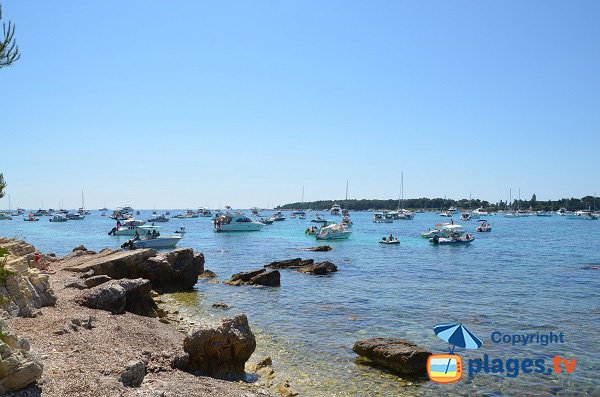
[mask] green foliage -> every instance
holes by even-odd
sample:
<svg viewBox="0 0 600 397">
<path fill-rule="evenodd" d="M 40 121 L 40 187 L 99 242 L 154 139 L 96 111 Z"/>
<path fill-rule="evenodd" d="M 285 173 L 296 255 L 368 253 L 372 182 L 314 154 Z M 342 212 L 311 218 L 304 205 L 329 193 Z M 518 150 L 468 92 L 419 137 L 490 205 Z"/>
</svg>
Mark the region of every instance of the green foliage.
<svg viewBox="0 0 600 397">
<path fill-rule="evenodd" d="M 15 274 L 13 271 L 6 269 L 6 265 L 8 253 L 8 250 L 2 247 L 0 247 L 0 286 L 4 286 L 7 278 Z"/>
<path fill-rule="evenodd" d="M 6 187 L 7 186 L 2 173 L 0 173 L 0 199 L 4 197 L 5 196 L 5 192 L 4 191 Z"/>
<path fill-rule="evenodd" d="M 7 25 L 5 22 L 2 26 L 3 30 L 3 35 L 0 39 L 0 69 L 4 67 L 8 66 L 15 62 L 20 58 L 20 54 L 19 49 L 14 38 L 15 26 L 10 20 Z M 2 10 L 0 5 L 0 21 L 2 18 Z"/>
<path fill-rule="evenodd" d="M 481 207 L 491 211 L 519 209 L 531 209 L 535 211 L 555 211 L 562 207 L 572 211 L 587 209 L 597 209 L 596 205 L 600 206 L 600 198 L 589 196 L 578 199 L 574 198 L 543 201 L 538 201 L 534 194 L 531 200 L 514 200 L 511 204 L 501 200 L 492 204 L 487 201 L 478 199 L 462 199 L 458 200 L 439 198 L 429 198 L 405 199 L 401 206 L 407 209 L 418 210 L 446 210 L 452 206 L 465 210 Z M 354 211 L 379 210 L 396 210 L 400 204 L 397 199 L 382 200 L 378 199 L 362 199 L 360 200 L 324 200 L 300 203 L 300 202 L 286 204 L 276 207 L 280 209 L 306 209 L 311 208 L 315 210 L 325 211 L 330 209 L 332 205 L 336 203 L 349 210 Z"/>
</svg>

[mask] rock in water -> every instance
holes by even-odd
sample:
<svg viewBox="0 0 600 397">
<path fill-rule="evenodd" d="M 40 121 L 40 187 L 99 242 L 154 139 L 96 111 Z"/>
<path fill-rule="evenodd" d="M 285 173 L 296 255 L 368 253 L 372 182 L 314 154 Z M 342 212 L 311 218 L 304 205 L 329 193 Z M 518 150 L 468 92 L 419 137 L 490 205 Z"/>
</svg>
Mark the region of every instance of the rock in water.
<svg viewBox="0 0 600 397">
<path fill-rule="evenodd" d="M 265 286 L 280 287 L 280 273 L 277 269 L 273 271 L 263 272 L 251 278 L 248 283 L 252 285 L 260 285 Z"/>
<path fill-rule="evenodd" d="M 242 314 L 232 318 L 222 320 L 220 325 L 216 327 L 202 326 L 196 329 L 187 336 L 184 341 L 184 350 L 189 356 L 185 369 L 193 373 L 229 380 L 239 380 L 245 377 L 244 366 L 256 348 L 256 340 L 249 326 L 246 315 Z"/>
<path fill-rule="evenodd" d="M 29 352 L 29 342 L 24 338 L 18 337 L 7 330 L 4 322 L 0 319 L 0 332 L 4 335 L 0 339 L 0 395 L 4 395 L 6 392 L 19 390 L 34 382 L 42 376 L 43 366 L 39 359 Z"/>
<path fill-rule="evenodd" d="M 299 272 L 312 274 L 319 275 L 324 275 L 333 272 L 337 272 L 337 266 L 332 263 L 328 261 L 319 263 L 303 266 L 297 269 Z"/>
<path fill-rule="evenodd" d="M 145 376 L 146 367 L 143 361 L 137 360 L 136 361 L 132 361 L 127 364 L 124 369 L 121 373 L 120 379 L 123 385 L 130 387 L 139 387 L 142 383 Z"/>
<path fill-rule="evenodd" d="M 402 374 L 420 375 L 426 373 L 426 365 L 430 352 L 409 342 L 400 339 L 390 338 L 373 338 L 356 342 L 353 347 L 353 351 L 359 355 L 367 358 L 371 361 L 383 367 L 390 369 L 395 372 Z"/>
<path fill-rule="evenodd" d="M 311 264 L 315 261 L 311 260 L 313 259 L 303 260 L 300 258 L 295 258 L 287 260 L 280 261 L 276 261 L 264 266 L 264 267 L 273 269 L 292 268 L 297 268 Z"/>
<path fill-rule="evenodd" d="M 263 268 L 261 268 L 245 272 L 237 273 L 232 275 L 231 279 L 223 282 L 230 285 L 252 285 L 275 286 L 280 286 L 280 274 L 278 270 L 271 271 L 267 271 Z"/>
<path fill-rule="evenodd" d="M 325 245 L 324 246 L 320 246 L 307 248 L 302 248 L 301 250 L 307 251 L 322 252 L 326 252 L 332 250 L 332 247 Z"/>
<path fill-rule="evenodd" d="M 156 304 L 151 296 L 151 285 L 149 280 L 141 279 L 129 279 L 113 280 L 92 288 L 84 292 L 82 296 L 79 298 L 82 305 L 90 308 L 106 310 L 114 314 L 121 314 L 127 311 L 140 315 L 152 317 L 156 317 Z"/>
</svg>

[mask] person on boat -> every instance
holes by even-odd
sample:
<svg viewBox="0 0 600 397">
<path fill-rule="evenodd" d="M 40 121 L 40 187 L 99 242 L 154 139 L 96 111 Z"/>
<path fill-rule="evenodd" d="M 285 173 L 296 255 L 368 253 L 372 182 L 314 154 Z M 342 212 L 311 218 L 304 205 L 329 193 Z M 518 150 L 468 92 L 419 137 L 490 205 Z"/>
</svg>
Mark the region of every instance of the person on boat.
<svg viewBox="0 0 600 397">
<path fill-rule="evenodd" d="M 451 219 L 451 222 L 450 222 L 452 226 L 454 224 L 453 221 L 452 217 Z"/>
<path fill-rule="evenodd" d="M 394 241 L 394 238 L 392 234 L 391 233 L 388 240 L 391 242 Z"/>
<path fill-rule="evenodd" d="M 434 244 L 439 244 L 439 236 L 435 235 L 432 240 Z"/>
<path fill-rule="evenodd" d="M 121 222 L 118 220 L 117 219 L 116 227 L 117 231 L 121 226 Z"/>
<path fill-rule="evenodd" d="M 140 239 L 140 236 L 137 230 L 136 230 L 133 237 L 133 240 L 136 241 Z"/>
</svg>

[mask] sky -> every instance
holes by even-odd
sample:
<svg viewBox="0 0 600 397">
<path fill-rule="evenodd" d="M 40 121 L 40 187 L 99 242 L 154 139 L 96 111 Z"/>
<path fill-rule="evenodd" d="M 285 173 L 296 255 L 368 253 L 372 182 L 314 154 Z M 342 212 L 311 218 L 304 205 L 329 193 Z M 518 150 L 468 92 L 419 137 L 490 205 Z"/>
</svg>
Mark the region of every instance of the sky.
<svg viewBox="0 0 600 397">
<path fill-rule="evenodd" d="M 135 208 L 268 207 L 301 200 L 304 185 L 304 201 L 344 198 L 347 180 L 350 198 L 398 198 L 403 170 L 405 197 L 481 198 L 494 202 L 507 199 L 510 190 L 528 200 L 534 192 L 539 200 L 590 195 L 600 191 L 600 27 L 599 1 L 276 1 L 59 1 L 1 0 L 4 21 L 13 20 L 22 57 L 14 66 L 0 69 L 0 170 L 7 181 L 13 207 L 79 207 L 83 190 L 87 208 L 130 206 Z M 0 201 L 0 208 L 8 208 L 8 195 Z"/>
</svg>

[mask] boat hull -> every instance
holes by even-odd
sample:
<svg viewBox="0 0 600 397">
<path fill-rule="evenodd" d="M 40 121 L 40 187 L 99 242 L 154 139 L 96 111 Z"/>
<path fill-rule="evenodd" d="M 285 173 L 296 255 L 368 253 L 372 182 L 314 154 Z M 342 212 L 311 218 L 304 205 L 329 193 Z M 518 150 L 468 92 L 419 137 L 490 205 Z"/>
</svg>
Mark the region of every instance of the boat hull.
<svg viewBox="0 0 600 397">
<path fill-rule="evenodd" d="M 159 237 L 152 239 L 145 240 L 143 239 L 135 241 L 132 244 L 134 248 L 152 248 L 159 249 L 170 248 L 175 247 L 180 240 L 181 240 L 182 236 L 166 236 L 164 237 Z"/>
<path fill-rule="evenodd" d="M 221 225 L 219 229 L 215 229 L 215 232 L 219 233 L 226 232 L 241 232 L 260 231 L 264 227 L 264 223 L 254 222 L 246 222 L 242 223 L 237 223 L 227 224 Z"/>
</svg>

